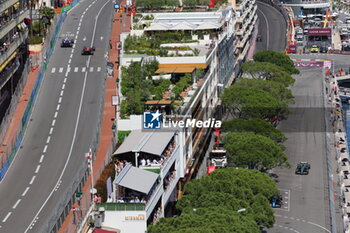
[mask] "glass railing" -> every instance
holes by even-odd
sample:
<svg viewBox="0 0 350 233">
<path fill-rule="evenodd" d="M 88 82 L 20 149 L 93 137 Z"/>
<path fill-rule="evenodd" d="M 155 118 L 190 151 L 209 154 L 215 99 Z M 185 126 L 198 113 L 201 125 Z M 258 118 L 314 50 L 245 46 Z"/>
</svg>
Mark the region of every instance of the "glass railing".
<svg viewBox="0 0 350 233">
<path fill-rule="evenodd" d="M 101 207 L 102 207 L 107 211 L 140 211 L 145 210 L 145 203 L 96 203 L 96 205 L 97 209 Z"/>
</svg>

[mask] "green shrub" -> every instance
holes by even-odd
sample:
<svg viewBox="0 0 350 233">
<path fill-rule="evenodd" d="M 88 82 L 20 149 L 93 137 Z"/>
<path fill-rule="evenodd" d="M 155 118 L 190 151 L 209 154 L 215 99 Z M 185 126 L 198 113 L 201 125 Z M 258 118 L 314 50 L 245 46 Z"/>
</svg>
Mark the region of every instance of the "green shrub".
<svg viewBox="0 0 350 233">
<path fill-rule="evenodd" d="M 29 44 L 33 45 L 37 44 L 41 44 L 43 42 L 43 38 L 40 36 L 29 36 Z"/>
<path fill-rule="evenodd" d="M 129 131 L 118 131 L 118 141 L 119 143 L 123 143 L 124 139 L 131 133 L 131 130 L 127 130 Z"/>
</svg>

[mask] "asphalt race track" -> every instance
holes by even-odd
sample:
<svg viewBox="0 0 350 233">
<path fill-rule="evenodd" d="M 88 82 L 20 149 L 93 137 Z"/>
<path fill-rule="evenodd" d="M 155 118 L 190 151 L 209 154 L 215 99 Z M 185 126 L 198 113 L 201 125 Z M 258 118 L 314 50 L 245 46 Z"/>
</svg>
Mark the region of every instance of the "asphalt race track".
<svg viewBox="0 0 350 233">
<path fill-rule="evenodd" d="M 279 127 L 285 134 L 288 139 L 285 144 L 287 148 L 285 152 L 291 165 L 291 169 L 274 169 L 279 176 L 277 185 L 281 192 L 284 198 L 284 207 L 275 209 L 276 222 L 276 226 L 267 232 L 279 233 L 290 232 L 303 232 L 314 233 L 329 232 L 329 201 L 327 185 L 327 170 L 325 156 L 325 127 L 322 88 L 322 68 L 303 68 L 300 75 L 296 75 L 296 82 L 292 89 L 295 100 L 295 104 L 290 105 L 292 113 L 287 120 L 283 121 Z M 310 175 L 295 175 L 296 164 L 300 161 L 307 161 L 311 164 Z"/>
<path fill-rule="evenodd" d="M 29 232 L 40 233 L 49 221 L 50 214 L 55 210 L 59 200 L 65 195 L 68 186 L 82 163 L 86 162 L 84 155 L 89 149 L 92 139 L 96 133 L 100 107 L 100 101 L 104 94 L 103 85 L 106 75 L 106 55 L 113 11 L 113 3 L 109 0 L 83 0 L 70 11 L 62 26 L 53 54 L 48 65 L 33 113 L 20 149 L 16 156 L 16 158 L 4 179 L 0 184 L 0 232 L 9 233 L 18 233 Z M 81 56 L 82 46 L 90 46 L 95 45 L 96 49 L 94 56 Z M 75 39 L 75 48 L 60 48 L 61 38 Z"/>
<path fill-rule="evenodd" d="M 281 13 L 273 7 L 264 3 L 257 1 L 257 7 L 258 5 L 257 11 L 259 22 L 258 28 L 258 32 L 262 37 L 262 41 L 256 43 L 256 47 L 255 51 L 258 51 L 268 49 L 283 52 L 285 48 L 286 44 L 286 24 L 284 23 L 284 19 Z"/>
</svg>

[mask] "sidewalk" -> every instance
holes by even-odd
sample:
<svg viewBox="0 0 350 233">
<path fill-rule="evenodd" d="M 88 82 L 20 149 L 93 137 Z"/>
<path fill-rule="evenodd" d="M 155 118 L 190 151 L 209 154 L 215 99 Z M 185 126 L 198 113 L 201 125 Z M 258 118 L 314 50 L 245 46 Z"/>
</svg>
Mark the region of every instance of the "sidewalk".
<svg viewBox="0 0 350 233">
<path fill-rule="evenodd" d="M 122 21 L 120 21 L 120 13 L 115 13 L 112 27 L 112 31 L 110 39 L 111 47 L 108 60 L 114 64 L 114 77 L 107 78 L 106 83 L 106 87 L 104 107 L 100 136 L 100 142 L 93 166 L 94 178 L 94 183 L 96 182 L 105 166 L 105 165 L 109 158 L 106 158 L 112 145 L 113 133 L 112 127 L 114 122 L 111 119 L 115 118 L 116 110 L 115 106 L 112 106 L 112 96 L 116 96 L 118 92 L 117 87 L 118 69 L 119 64 L 117 64 L 119 53 L 115 43 L 119 41 L 121 31 L 122 32 L 126 32 L 130 31 L 131 19 L 124 12 Z M 77 218 L 77 222 L 82 221 L 87 213 L 91 206 L 91 199 L 89 191 L 91 187 L 91 176 L 90 174 L 83 188 L 83 193 L 79 207 L 77 201 L 74 205 L 76 209 L 80 208 L 81 213 L 85 212 L 79 216 L 75 216 Z M 77 231 L 79 226 L 73 223 L 74 222 L 74 215 L 72 210 L 70 212 L 59 230 L 59 233 L 72 233 Z M 88 229 L 84 228 L 83 232 Z M 125 18 L 127 22 L 124 22 Z"/>
<path fill-rule="evenodd" d="M 36 70 L 31 70 L 28 75 L 28 77 L 22 92 L 22 95 L 17 105 L 11 118 L 11 120 L 8 128 L 6 132 L 6 135 L 1 143 L 0 147 L 0 155 L 7 150 L 8 154 L 11 153 L 12 147 L 16 140 L 18 135 L 21 128 L 21 124 L 22 124 L 21 120 L 27 105 L 27 101 L 29 100 L 34 84 L 38 75 L 39 69 L 39 68 L 34 69 Z M 1 156 L 0 159 L 0 165 L 4 164 L 6 160 L 6 156 Z"/>
</svg>

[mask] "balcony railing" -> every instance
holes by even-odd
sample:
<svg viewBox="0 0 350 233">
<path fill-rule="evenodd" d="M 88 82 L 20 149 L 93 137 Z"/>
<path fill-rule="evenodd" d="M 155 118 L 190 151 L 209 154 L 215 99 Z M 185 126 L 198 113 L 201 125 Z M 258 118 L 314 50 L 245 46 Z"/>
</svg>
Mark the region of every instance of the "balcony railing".
<svg viewBox="0 0 350 233">
<path fill-rule="evenodd" d="M 0 64 L 1 64 L 12 55 L 15 51 L 24 41 L 27 37 L 28 32 L 26 30 L 23 34 L 22 32 L 19 37 L 13 40 L 10 44 L 6 49 L 5 51 L 1 53 L 0 60 Z"/>
<path fill-rule="evenodd" d="M 101 207 L 102 207 L 107 211 L 141 211 L 145 210 L 145 203 L 96 203 L 97 209 Z"/>
<path fill-rule="evenodd" d="M 2 38 L 11 30 L 18 24 L 22 22 L 23 22 L 24 18 L 28 18 L 29 16 L 29 11 L 26 9 L 25 9 L 20 12 L 16 14 L 12 15 L 12 19 L 10 19 L 10 21 L 0 27 L 0 38 Z"/>
<path fill-rule="evenodd" d="M 20 65 L 18 62 L 14 62 L 14 63 L 10 65 L 10 67 L 5 70 L 4 71 L 0 73 L 0 89 L 2 88 L 4 84 L 8 81 L 14 72 L 16 72 L 16 71 Z"/>
<path fill-rule="evenodd" d="M 0 0 L 0 12 L 1 12 L 15 4 L 15 3 L 19 1 L 20 0 Z"/>
</svg>

